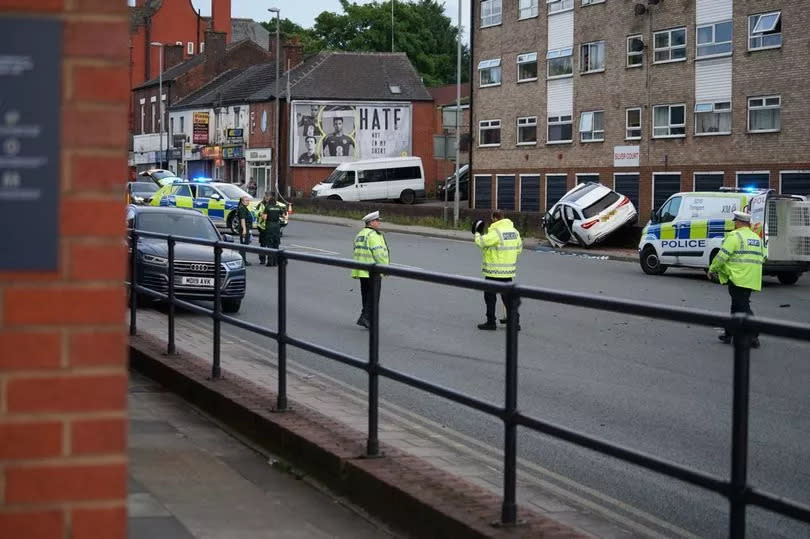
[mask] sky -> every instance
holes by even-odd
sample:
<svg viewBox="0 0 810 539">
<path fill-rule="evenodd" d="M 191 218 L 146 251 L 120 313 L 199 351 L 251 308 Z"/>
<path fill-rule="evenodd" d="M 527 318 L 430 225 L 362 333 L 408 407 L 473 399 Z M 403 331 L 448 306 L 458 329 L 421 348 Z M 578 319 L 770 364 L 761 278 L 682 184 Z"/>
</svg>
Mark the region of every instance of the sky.
<svg viewBox="0 0 810 539">
<path fill-rule="evenodd" d="M 305 28 L 311 28 L 314 24 L 316 16 L 324 11 L 342 12 L 339 0 L 232 0 L 232 17 L 251 18 L 259 22 L 268 21 L 270 14 L 266 9 L 270 7 L 279 7 L 281 11 L 281 18 L 287 18 Z M 462 21 L 468 26 L 470 0 L 444 0 L 445 13 L 456 25 L 458 5 L 458 1 L 462 1 Z M 201 10 L 203 15 L 210 15 L 211 5 L 211 0 L 191 0 L 195 7 Z M 465 30 L 464 35 L 465 42 L 469 41 L 469 32 Z M 368 3 L 369 0 L 350 0 L 356 3 Z"/>
</svg>

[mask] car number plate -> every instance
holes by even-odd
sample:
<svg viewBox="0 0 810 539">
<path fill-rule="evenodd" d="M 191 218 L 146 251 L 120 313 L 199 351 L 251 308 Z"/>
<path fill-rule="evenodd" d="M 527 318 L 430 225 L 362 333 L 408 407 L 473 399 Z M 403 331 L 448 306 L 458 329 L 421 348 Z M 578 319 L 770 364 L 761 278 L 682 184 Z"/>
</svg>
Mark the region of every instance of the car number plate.
<svg viewBox="0 0 810 539">
<path fill-rule="evenodd" d="M 186 285 L 195 286 L 214 287 L 214 278 L 192 277 L 181 277 L 181 284 Z"/>
</svg>

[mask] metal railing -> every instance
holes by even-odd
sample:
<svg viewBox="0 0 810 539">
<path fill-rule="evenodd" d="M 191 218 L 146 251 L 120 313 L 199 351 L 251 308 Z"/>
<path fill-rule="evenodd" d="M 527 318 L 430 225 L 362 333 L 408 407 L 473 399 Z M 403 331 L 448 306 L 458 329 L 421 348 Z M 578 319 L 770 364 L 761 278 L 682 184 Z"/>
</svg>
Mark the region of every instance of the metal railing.
<svg viewBox="0 0 810 539">
<path fill-rule="evenodd" d="M 594 296 L 431 272 L 403 267 L 366 264 L 350 260 L 193 238 L 129 230 L 130 238 L 146 237 L 168 241 L 168 288 L 166 294 L 130 282 L 130 335 L 136 335 L 137 293 L 168 301 L 168 354 L 175 354 L 175 305 L 213 318 L 213 359 L 211 377 L 214 381 L 221 376 L 221 322 L 276 340 L 278 346 L 277 411 L 287 410 L 287 344 L 365 371 L 368 375 L 368 430 L 366 448 L 367 456 L 380 456 L 378 431 L 379 377 L 384 377 L 498 418 L 504 423 L 503 494 L 500 525 L 518 524 L 516 494 L 517 426 L 523 427 L 694 485 L 726 497 L 730 504 L 729 538 L 745 537 L 747 506 L 755 506 L 810 524 L 810 507 L 755 488 L 748 483 L 748 447 L 751 336 L 758 333 L 810 342 L 810 325 L 739 315 L 726 315 L 707 311 L 651 304 L 621 299 Z M 431 283 L 503 294 L 513 313 L 517 313 L 522 298 L 558 303 L 598 310 L 711 327 L 724 327 L 733 337 L 733 394 L 730 480 L 722 478 L 521 413 L 518 409 L 518 329 L 515 316 L 508 316 L 505 355 L 505 399 L 502 407 L 380 365 L 379 357 L 379 282 L 382 274 Z M 372 280 L 368 360 L 362 359 L 291 336 L 287 333 L 286 316 L 287 264 L 289 260 L 368 271 Z M 278 264 L 278 326 L 276 331 L 224 314 L 221 307 L 221 257 L 223 249 L 258 254 L 276 256 Z M 174 287 L 174 246 L 179 242 L 213 247 L 214 253 L 214 308 L 210 309 L 176 298 Z M 132 275 L 137 275 L 137 252 L 135 248 L 130 262 Z"/>
</svg>

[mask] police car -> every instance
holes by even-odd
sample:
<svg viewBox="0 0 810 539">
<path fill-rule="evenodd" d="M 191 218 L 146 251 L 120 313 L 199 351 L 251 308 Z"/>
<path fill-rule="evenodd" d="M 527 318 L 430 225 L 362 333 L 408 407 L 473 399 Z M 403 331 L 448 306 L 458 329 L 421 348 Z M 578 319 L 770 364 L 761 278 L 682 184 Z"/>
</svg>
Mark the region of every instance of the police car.
<svg viewBox="0 0 810 539">
<path fill-rule="evenodd" d="M 790 216 L 794 212 L 803 215 L 808 211 L 803 197 L 777 194 L 770 190 L 752 190 L 724 188 L 716 192 L 684 192 L 673 194 L 659 209 L 652 211 L 650 220 L 642 232 L 638 249 L 641 268 L 648 275 L 661 275 L 671 266 L 697 268 L 707 270 L 721 246 L 726 234 L 734 229 L 733 211 L 750 211 L 752 215 L 751 227 L 764 239 L 768 255 L 763 270 L 763 275 L 775 275 L 782 284 L 794 284 L 803 272 L 809 269 L 810 253 L 795 250 L 803 244 L 792 242 L 790 238 L 810 234 L 793 224 L 796 220 Z"/>
<path fill-rule="evenodd" d="M 159 189 L 152 197 L 151 205 L 156 206 L 186 208 L 196 210 L 206 215 L 218 224 L 224 223 L 233 233 L 239 234 L 239 224 L 236 218 L 236 211 L 241 197 L 248 196 L 251 200 L 249 207 L 256 223 L 256 217 L 255 209 L 258 202 L 245 191 L 236 185 L 228 183 L 214 182 L 209 178 L 198 178 L 190 181 L 176 181 Z"/>
</svg>

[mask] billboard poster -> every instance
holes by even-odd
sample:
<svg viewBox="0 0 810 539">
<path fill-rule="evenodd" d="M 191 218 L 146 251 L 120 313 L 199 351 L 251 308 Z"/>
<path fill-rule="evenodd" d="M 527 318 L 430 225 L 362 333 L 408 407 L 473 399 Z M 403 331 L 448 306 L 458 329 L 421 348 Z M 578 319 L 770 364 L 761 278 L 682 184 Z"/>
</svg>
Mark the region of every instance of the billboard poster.
<svg viewBox="0 0 810 539">
<path fill-rule="evenodd" d="M 196 144 L 208 144 L 209 138 L 209 112 L 193 112 L 193 138 L 192 142 Z"/>
<path fill-rule="evenodd" d="M 343 162 L 365 159 L 411 156 L 411 107 L 409 103 L 347 102 L 313 102 L 293 101 L 293 121 L 291 125 L 291 166 L 334 166 Z"/>
</svg>

